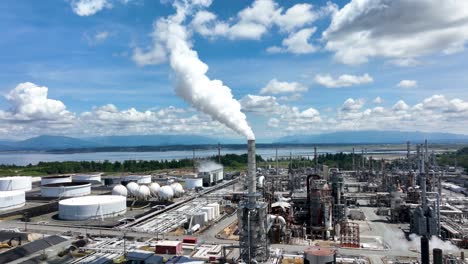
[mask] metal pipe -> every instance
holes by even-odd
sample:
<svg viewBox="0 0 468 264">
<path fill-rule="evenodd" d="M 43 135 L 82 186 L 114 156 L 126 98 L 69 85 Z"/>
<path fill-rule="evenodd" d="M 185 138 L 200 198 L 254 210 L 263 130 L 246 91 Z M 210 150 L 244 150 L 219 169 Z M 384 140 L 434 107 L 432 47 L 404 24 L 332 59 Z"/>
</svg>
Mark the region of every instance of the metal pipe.
<svg viewBox="0 0 468 264">
<path fill-rule="evenodd" d="M 428 239 L 424 234 L 421 238 L 421 263 L 424 264 L 429 264 L 429 241 Z"/>
</svg>

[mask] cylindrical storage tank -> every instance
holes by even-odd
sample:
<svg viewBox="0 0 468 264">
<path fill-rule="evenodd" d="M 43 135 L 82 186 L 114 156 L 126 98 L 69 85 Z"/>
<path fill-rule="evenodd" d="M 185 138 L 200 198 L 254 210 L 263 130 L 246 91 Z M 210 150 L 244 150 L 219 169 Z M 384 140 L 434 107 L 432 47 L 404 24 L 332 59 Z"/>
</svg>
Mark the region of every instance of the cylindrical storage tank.
<svg viewBox="0 0 468 264">
<path fill-rule="evenodd" d="M 112 195 L 103 195 L 99 196 L 88 196 L 66 199 L 59 202 L 59 218 L 63 220 L 74 220 L 74 221 L 105 218 L 122 215 L 126 212 L 126 198 L 122 196 Z"/>
<path fill-rule="evenodd" d="M 145 185 L 139 185 L 138 189 L 136 191 L 135 196 L 136 198 L 141 200 L 145 200 L 150 197 L 151 194 L 150 191 L 149 187 Z"/>
<path fill-rule="evenodd" d="M 182 185 L 179 183 L 172 183 L 171 186 L 174 192 L 174 196 L 178 197 L 182 195 L 184 192 Z"/>
<path fill-rule="evenodd" d="M 112 190 L 112 195 L 117 195 L 127 197 L 128 193 L 127 188 L 124 186 L 120 184 L 116 185 Z"/>
<path fill-rule="evenodd" d="M 0 191 L 30 191 L 32 188 L 31 177 L 27 176 L 13 176 L 11 177 L 0 177 Z"/>
<path fill-rule="evenodd" d="M 42 177 L 41 180 L 41 185 L 53 184 L 57 183 L 72 182 L 72 177 L 69 175 L 63 175 L 59 176 L 54 176 Z"/>
<path fill-rule="evenodd" d="M 220 207 L 218 203 L 213 203 L 206 205 L 209 207 L 213 207 L 214 209 L 214 217 L 215 219 L 219 217 L 220 215 Z"/>
<path fill-rule="evenodd" d="M 91 174 L 89 175 L 73 175 L 72 180 L 74 182 L 85 182 L 93 184 L 100 184 L 101 182 L 101 174 Z"/>
<path fill-rule="evenodd" d="M 132 196 L 135 196 L 137 191 L 139 187 L 140 186 L 136 183 L 134 182 L 130 182 L 126 185 L 127 191 L 128 189 L 128 194 Z"/>
<path fill-rule="evenodd" d="M 312 247 L 305 250 L 304 251 L 304 263 L 315 264 L 317 264 L 336 263 L 336 250 L 329 248 L 316 247 Z"/>
<path fill-rule="evenodd" d="M 203 179 L 201 178 L 187 178 L 186 180 L 185 178 L 186 188 L 190 190 L 194 189 L 198 187 L 203 187 Z"/>
<path fill-rule="evenodd" d="M 160 185 L 157 183 L 154 182 L 150 184 L 149 187 L 151 195 L 151 196 L 155 197 L 158 196 L 159 188 L 160 190 Z"/>
<path fill-rule="evenodd" d="M 1 191 L 0 194 L 0 211 L 3 211 L 16 208 L 19 208 L 25 205 L 25 192 L 23 191 Z"/>
<path fill-rule="evenodd" d="M 151 175 L 129 175 L 124 177 L 124 181 L 128 181 L 127 182 L 131 181 L 135 182 L 139 184 L 150 184 L 151 182 Z"/>
<path fill-rule="evenodd" d="M 442 264 L 443 262 L 443 253 L 441 249 L 439 248 L 434 248 L 433 251 L 433 263 L 436 264 Z"/>
<path fill-rule="evenodd" d="M 171 200 L 173 198 L 174 194 L 173 189 L 169 186 L 162 186 L 159 190 L 158 195 L 161 200 Z"/>
<path fill-rule="evenodd" d="M 201 210 L 202 212 L 206 212 L 207 214 L 208 221 L 210 221 L 214 219 L 214 208 L 210 207 L 202 207 Z"/>
<path fill-rule="evenodd" d="M 49 184 L 41 186 L 41 197 L 76 197 L 83 196 L 91 194 L 91 184 L 83 182 L 65 182 L 63 183 L 57 183 Z"/>
</svg>

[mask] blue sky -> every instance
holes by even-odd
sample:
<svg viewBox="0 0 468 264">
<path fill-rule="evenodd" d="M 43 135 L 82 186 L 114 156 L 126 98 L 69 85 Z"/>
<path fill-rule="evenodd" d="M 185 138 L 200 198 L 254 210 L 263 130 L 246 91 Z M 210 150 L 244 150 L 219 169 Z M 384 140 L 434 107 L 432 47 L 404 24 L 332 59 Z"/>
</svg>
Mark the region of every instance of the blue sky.
<svg viewBox="0 0 468 264">
<path fill-rule="evenodd" d="M 189 34 L 187 42 L 198 54 L 198 58 L 209 66 L 208 78 L 220 80 L 229 87 L 258 138 L 271 139 L 290 134 L 313 134 L 345 130 L 393 130 L 468 133 L 468 94 L 466 89 L 468 58 L 465 48 L 468 40 L 468 5 L 462 0 L 453 2 L 396 0 L 364 1 L 359 5 L 354 1 L 278 1 L 264 0 L 248 1 L 192 0 L 187 2 L 187 14 L 181 25 Z M 223 120 L 213 121 L 213 113 L 203 113 L 202 108 L 176 95 L 178 76 L 167 60 L 136 58 L 135 53 L 153 54 L 155 44 L 166 43 L 152 23 L 175 14 L 174 1 L 134 0 L 70 0 L 16 1 L 0 2 L 0 112 L 0 138 L 13 139 L 30 137 L 42 134 L 92 135 L 190 133 L 208 135 L 223 135 L 236 138 L 238 134 L 222 124 Z M 217 16 L 195 24 L 197 16 Z M 293 9 L 299 14 L 288 16 L 288 11 Z M 168 58 L 172 49 L 165 47 Z M 246 25 L 239 31 L 235 26 Z"/>
</svg>

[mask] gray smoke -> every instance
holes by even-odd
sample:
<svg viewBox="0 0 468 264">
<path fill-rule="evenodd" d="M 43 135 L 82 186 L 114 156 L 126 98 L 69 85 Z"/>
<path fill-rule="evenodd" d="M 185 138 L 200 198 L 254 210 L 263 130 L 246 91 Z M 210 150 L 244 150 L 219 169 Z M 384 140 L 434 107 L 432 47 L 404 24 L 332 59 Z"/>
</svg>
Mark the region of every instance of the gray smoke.
<svg viewBox="0 0 468 264">
<path fill-rule="evenodd" d="M 197 52 L 191 48 L 190 38 L 190 34 L 183 24 L 187 14 L 190 10 L 198 5 L 206 6 L 210 1 L 199 0 L 191 1 L 175 1 L 174 5 L 177 11 L 174 15 L 168 17 L 157 21 L 155 26 L 158 39 L 169 55 L 170 66 L 174 71 L 177 84 L 176 89 L 176 93 L 196 109 L 209 115 L 210 117 L 249 139 L 255 139 L 254 134 L 246 119 L 246 115 L 241 110 L 241 105 L 233 96 L 230 88 L 225 85 L 219 80 L 212 80 L 207 77 L 208 66 L 199 59 Z"/>
</svg>

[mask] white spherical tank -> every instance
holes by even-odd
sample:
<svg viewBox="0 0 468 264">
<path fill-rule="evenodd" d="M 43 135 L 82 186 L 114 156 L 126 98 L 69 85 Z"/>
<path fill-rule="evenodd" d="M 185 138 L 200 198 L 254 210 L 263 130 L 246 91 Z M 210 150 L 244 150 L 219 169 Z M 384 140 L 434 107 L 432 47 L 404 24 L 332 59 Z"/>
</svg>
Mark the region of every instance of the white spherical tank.
<svg viewBox="0 0 468 264">
<path fill-rule="evenodd" d="M 194 189 L 198 187 L 203 187 L 203 179 L 201 178 L 187 178 L 186 180 L 185 178 L 186 188 L 190 190 L 193 189 Z"/>
<path fill-rule="evenodd" d="M 117 195 L 127 197 L 128 193 L 127 188 L 124 188 L 126 187 L 120 184 L 116 185 L 112 190 L 112 195 Z"/>
<path fill-rule="evenodd" d="M 158 194 L 160 187 L 161 186 L 157 183 L 151 183 L 149 186 L 150 192 L 153 197 L 156 197 Z"/>
<path fill-rule="evenodd" d="M 131 181 L 135 182 L 139 184 L 150 184 L 151 182 L 151 175 L 129 175 L 124 177 L 124 181 L 130 182 Z"/>
<path fill-rule="evenodd" d="M 42 177 L 41 180 L 41 185 L 53 184 L 57 183 L 72 182 L 72 177 L 69 175 L 65 175 L 61 176 L 54 176 Z"/>
<path fill-rule="evenodd" d="M 139 199 L 143 200 L 147 199 L 151 195 L 149 187 L 145 185 L 140 185 L 136 191 L 135 193 L 135 197 Z"/>
<path fill-rule="evenodd" d="M 0 211 L 3 211 L 16 208 L 19 208 L 25 205 L 25 192 L 23 191 L 3 191 L 1 192 L 0 193 Z"/>
<path fill-rule="evenodd" d="M 41 186 L 41 197 L 76 197 L 83 196 L 91 194 L 91 184 L 84 182 L 65 182 L 63 183 L 57 183 L 49 184 Z"/>
<path fill-rule="evenodd" d="M 0 191 L 30 191 L 32 188 L 31 177 L 27 176 L 13 176 L 11 177 L 0 177 Z"/>
<path fill-rule="evenodd" d="M 104 195 L 100 196 L 88 196 L 66 199 L 59 202 L 59 218 L 63 220 L 72 220 L 76 221 L 81 220 L 96 219 L 107 218 L 121 215 L 126 212 L 126 198 L 122 196 L 112 195 Z"/>
<path fill-rule="evenodd" d="M 101 174 L 91 174 L 89 175 L 73 175 L 72 180 L 74 182 L 85 182 L 93 184 L 100 184 L 101 182 Z"/>
<path fill-rule="evenodd" d="M 130 182 L 126 185 L 127 191 L 128 189 L 128 194 L 132 196 L 135 196 L 136 192 L 137 191 L 139 186 L 138 185 L 138 184 L 134 182 Z"/>
<path fill-rule="evenodd" d="M 172 188 L 174 192 L 174 196 L 178 197 L 182 195 L 184 192 L 182 185 L 179 183 L 173 183 L 171 184 L 171 188 Z"/>
<path fill-rule="evenodd" d="M 171 200 L 173 198 L 174 194 L 174 192 L 171 186 L 163 186 L 159 189 L 158 196 L 159 196 L 161 200 Z"/>
</svg>

